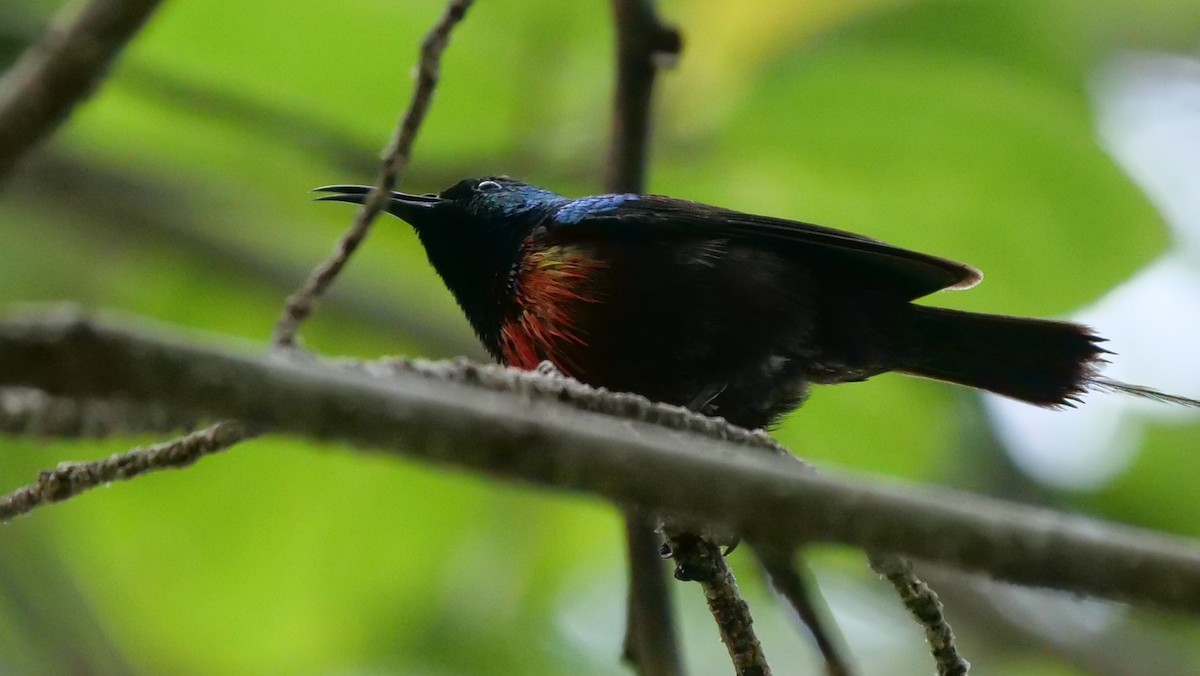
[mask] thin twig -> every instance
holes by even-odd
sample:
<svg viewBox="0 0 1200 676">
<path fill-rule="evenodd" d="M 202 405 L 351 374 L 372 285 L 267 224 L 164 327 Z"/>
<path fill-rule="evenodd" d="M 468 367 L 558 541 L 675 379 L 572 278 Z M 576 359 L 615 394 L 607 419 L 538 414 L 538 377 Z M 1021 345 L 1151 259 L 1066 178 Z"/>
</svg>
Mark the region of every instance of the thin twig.
<svg viewBox="0 0 1200 676">
<path fill-rule="evenodd" d="M 613 0 L 617 49 L 617 80 L 614 96 L 613 129 L 605 188 L 609 192 L 644 192 L 646 172 L 649 122 L 652 94 L 658 63 L 654 54 L 662 51 L 677 55 L 683 45 L 678 32 L 664 25 L 655 10 L 653 0 Z M 626 514 L 630 579 L 629 603 L 624 656 L 642 676 L 666 676 L 683 673 L 674 625 L 674 616 L 664 567 L 655 546 L 645 546 L 661 541 L 653 520 L 634 514 Z"/>
<path fill-rule="evenodd" d="M 847 676 L 852 673 L 849 663 L 842 655 L 844 643 L 836 624 L 830 617 L 819 590 L 811 581 L 811 573 L 803 562 L 798 563 L 803 569 L 798 568 L 790 549 L 768 545 L 760 546 L 755 545 L 754 550 L 774 587 L 789 602 L 809 631 L 825 662 L 827 676 Z"/>
<path fill-rule="evenodd" d="M 449 42 L 452 31 L 463 19 L 473 0 L 450 0 L 438 22 L 422 42 L 415 89 L 409 104 L 383 154 L 383 163 L 373 188 L 357 213 L 352 227 L 338 242 L 332 255 L 313 271 L 300 290 L 289 298 L 273 332 L 272 344 L 281 347 L 294 347 L 300 326 L 312 313 L 319 299 L 333 282 L 367 234 L 374 220 L 385 208 L 390 194 L 410 160 L 413 142 L 430 106 L 439 78 L 441 56 Z"/>
<path fill-rule="evenodd" d="M 201 346 L 181 339 L 93 322 L 68 314 L 55 317 L 11 317 L 0 321 L 0 385 L 34 387 L 59 396 L 104 398 L 119 395 L 219 419 L 238 419 L 259 428 L 317 439 L 334 439 L 485 473 L 600 496 L 613 504 L 638 506 L 686 529 L 714 525 L 753 542 L 785 546 L 801 543 L 834 542 L 921 559 L 1011 582 L 1200 613 L 1200 543 L 1194 540 L 944 489 L 817 474 L 793 457 L 778 454 L 769 438 L 690 411 L 651 402 L 642 397 L 594 389 L 568 379 L 495 366 L 401 361 L 357 366 Z"/>
<path fill-rule="evenodd" d="M 239 283 L 282 298 L 296 290 L 296 280 L 309 275 L 312 266 L 303 266 L 216 232 L 192 210 L 188 195 L 165 177 L 138 175 L 87 157 L 66 155 L 48 151 L 22 165 L 21 174 L 13 176 L 7 188 L 10 198 L 21 199 L 61 222 L 89 224 L 78 241 L 80 246 L 115 236 L 130 246 L 148 240 L 156 244 L 170 242 L 174 251 L 193 260 L 201 269 L 218 269 Z M 385 335 L 401 335 L 422 354 L 441 357 L 464 355 L 481 358 L 486 354 L 474 335 L 444 321 L 443 317 L 413 307 L 419 298 L 402 288 L 379 289 L 362 280 L 343 279 L 323 296 L 322 308 L 335 310 L 336 321 L 365 324 Z"/>
<path fill-rule="evenodd" d="M 43 36 L 20 56 L 16 62 L 0 79 L 0 182 L 5 178 L 21 158 L 46 137 L 69 116 L 72 110 L 94 91 L 115 59 L 160 4 L 162 0 L 92 0 L 81 8 L 74 2 L 57 15 Z"/>
<path fill-rule="evenodd" d="M 667 536 L 667 544 L 676 566 L 675 577 L 682 581 L 696 581 L 701 585 L 709 608 L 717 624 L 722 642 L 726 645 L 737 676 L 770 676 L 771 670 L 753 628 L 753 623 L 748 604 L 742 599 L 733 574 L 719 546 L 709 538 L 686 532 L 671 531 Z"/>
<path fill-rule="evenodd" d="M 923 570 L 923 580 L 935 580 L 939 595 L 954 607 L 955 625 L 970 629 L 969 633 L 987 638 L 990 645 L 999 646 L 1008 654 L 1051 653 L 1068 668 L 1063 671 L 1094 676 L 1129 676 L 1133 674 L 1186 674 L 1195 672 L 1194 643 L 1186 633 L 1163 631 L 1160 622 L 1144 622 L 1146 613 L 1124 612 L 1123 608 L 1105 608 L 1102 603 L 1068 594 L 1020 588 L 939 567 Z M 1097 612 L 1106 617 L 1102 627 L 1087 623 Z M 1061 624 L 1056 620 L 1071 612 L 1077 613 L 1075 620 Z M 1087 625 L 1087 629 L 1078 626 L 1077 622 Z"/>
<path fill-rule="evenodd" d="M 936 593 L 916 576 L 911 562 L 895 554 L 873 553 L 869 555 L 870 566 L 890 582 L 899 594 L 903 603 L 923 629 L 935 662 L 939 676 L 967 676 L 971 664 L 959 654 L 952 629 L 945 619 L 942 605 Z"/>
<path fill-rule="evenodd" d="M 62 463 L 56 469 L 41 472 L 35 482 L 0 498 L 0 523 L 6 522 L 41 505 L 66 500 L 93 488 L 115 481 L 127 480 L 152 471 L 186 467 L 206 455 L 226 449 L 247 437 L 246 427 L 232 421 L 224 421 L 174 441 L 113 455 L 105 459 L 91 462 Z"/>
</svg>

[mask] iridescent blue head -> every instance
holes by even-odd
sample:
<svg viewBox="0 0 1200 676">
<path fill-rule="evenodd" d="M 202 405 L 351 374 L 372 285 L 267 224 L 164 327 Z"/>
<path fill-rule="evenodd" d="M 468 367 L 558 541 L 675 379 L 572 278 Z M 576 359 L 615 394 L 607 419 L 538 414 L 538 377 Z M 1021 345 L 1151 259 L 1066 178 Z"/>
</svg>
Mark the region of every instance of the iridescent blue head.
<svg viewBox="0 0 1200 676">
<path fill-rule="evenodd" d="M 553 192 L 503 176 L 463 180 L 438 194 L 416 195 L 392 191 L 387 208 L 387 212 L 411 224 L 425 249 L 428 259 L 452 293 L 485 343 L 494 338 L 499 294 L 503 294 L 523 241 L 538 224 L 568 200 Z M 364 203 L 371 187 L 342 185 L 322 187 L 315 190 L 328 193 L 317 200 Z"/>
</svg>

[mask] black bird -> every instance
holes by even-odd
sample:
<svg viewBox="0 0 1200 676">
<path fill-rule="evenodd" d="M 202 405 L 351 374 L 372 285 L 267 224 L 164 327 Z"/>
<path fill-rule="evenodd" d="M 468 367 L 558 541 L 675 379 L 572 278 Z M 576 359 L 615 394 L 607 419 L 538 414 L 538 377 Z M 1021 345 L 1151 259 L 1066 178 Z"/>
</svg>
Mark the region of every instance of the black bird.
<svg viewBox="0 0 1200 676">
<path fill-rule="evenodd" d="M 412 224 L 430 259 L 489 352 L 503 364 L 530 369 L 547 359 L 563 372 L 591 385 L 635 393 L 724 418 L 746 428 L 767 427 L 804 400 L 810 385 L 860 381 L 891 370 L 978 388 L 1044 407 L 1073 406 L 1088 388 L 1110 389 L 1193 406 L 1200 402 L 1101 378 L 1102 339 L 1085 326 L 1066 322 L 965 312 L 915 305 L 914 300 L 943 289 L 967 289 L 981 281 L 981 273 L 969 265 L 892 246 L 867 237 L 803 222 L 753 215 L 663 196 L 614 193 L 573 199 L 505 177 L 463 180 L 438 195 L 392 193 L 387 211 Z M 320 199 L 362 203 L 371 189 L 363 186 L 329 186 Z"/>
</svg>

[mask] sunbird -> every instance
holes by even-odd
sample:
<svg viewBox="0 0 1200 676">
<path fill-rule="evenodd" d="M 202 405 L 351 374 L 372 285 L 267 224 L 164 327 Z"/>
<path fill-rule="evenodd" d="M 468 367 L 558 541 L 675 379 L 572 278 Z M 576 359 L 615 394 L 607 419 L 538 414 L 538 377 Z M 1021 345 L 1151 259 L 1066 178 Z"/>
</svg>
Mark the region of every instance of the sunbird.
<svg viewBox="0 0 1200 676">
<path fill-rule="evenodd" d="M 561 372 L 593 386 L 634 393 L 725 419 L 748 429 L 769 427 L 804 401 L 811 385 L 861 381 L 892 371 L 973 387 L 1043 407 L 1070 407 L 1089 389 L 1108 389 L 1198 407 L 1200 402 L 1100 377 L 1105 341 L 1087 327 L 1069 322 L 958 311 L 914 304 L 915 300 L 944 289 L 968 289 L 982 280 L 980 271 L 966 264 L 893 246 L 865 236 L 799 221 L 749 214 L 685 200 L 645 194 L 605 194 L 574 199 L 504 176 L 464 179 L 439 194 L 390 193 L 387 211 L 412 225 L 430 260 L 489 353 L 502 364 L 529 370 L 548 360 Z M 363 204 L 371 187 L 345 185 L 317 188 L 322 199 Z"/>
</svg>

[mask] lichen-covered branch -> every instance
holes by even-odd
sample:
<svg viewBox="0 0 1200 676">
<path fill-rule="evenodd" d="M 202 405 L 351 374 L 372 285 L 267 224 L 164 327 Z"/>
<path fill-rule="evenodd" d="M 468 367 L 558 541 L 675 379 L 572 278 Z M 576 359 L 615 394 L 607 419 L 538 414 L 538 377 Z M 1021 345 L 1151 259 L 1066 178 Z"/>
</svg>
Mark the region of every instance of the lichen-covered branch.
<svg viewBox="0 0 1200 676">
<path fill-rule="evenodd" d="M 667 534 L 667 543 L 676 566 L 676 578 L 682 581 L 695 581 L 702 587 L 708 607 L 717 624 L 721 639 L 729 652 L 736 676 L 768 676 L 772 673 L 759 640 L 756 635 L 748 605 L 741 596 L 734 575 L 719 546 L 709 538 L 686 532 L 675 532 Z"/>
<path fill-rule="evenodd" d="M 640 506 L 682 527 L 716 525 L 756 542 L 782 546 L 825 541 L 919 558 L 1006 581 L 1200 613 L 1200 543 L 1127 526 L 945 490 L 818 474 L 793 458 L 779 455 L 765 435 L 632 395 L 611 394 L 561 377 L 463 363 L 390 362 L 357 366 L 203 346 L 175 337 L 88 321 L 69 315 L 15 317 L 0 321 L 0 386 L 34 387 L 58 396 L 107 398 L 118 395 L 307 438 L 332 439 L 494 475 L 599 496 L 614 504 Z"/>
<path fill-rule="evenodd" d="M 903 603 L 923 629 L 935 661 L 938 676 L 967 676 L 971 665 L 958 651 L 953 631 L 945 619 L 942 605 L 936 593 L 915 575 L 911 562 L 892 554 L 872 553 L 869 558 L 872 568 L 891 583 L 899 594 Z"/>
<path fill-rule="evenodd" d="M 299 291 L 289 298 L 273 332 L 272 343 L 281 347 L 293 347 L 301 324 L 310 316 L 320 298 L 331 285 L 369 231 L 371 224 L 386 206 L 389 195 L 409 162 L 414 141 L 431 103 L 439 78 L 441 56 L 448 44 L 452 31 L 464 18 L 474 0 L 449 0 L 444 13 L 422 42 L 417 70 L 417 81 L 411 100 L 383 154 L 383 162 L 374 187 L 357 213 L 353 224 L 337 243 L 331 256 L 314 270 Z"/>
<path fill-rule="evenodd" d="M 160 4 L 162 0 L 91 0 L 85 4 L 73 3 L 59 14 L 41 38 L 26 50 L 0 79 L 0 182 L 4 179 L 23 156 L 57 128 L 69 115 L 74 108 L 94 91 L 112 63 Z"/>
<path fill-rule="evenodd" d="M 178 469 L 192 464 L 203 456 L 224 450 L 244 439 L 248 434 L 245 426 L 231 421 L 224 421 L 176 440 L 144 448 L 138 448 L 97 461 L 61 463 L 56 469 L 41 472 L 34 483 L 0 497 L 0 524 L 28 512 L 41 505 L 63 501 L 96 487 L 115 481 L 127 480 L 149 472 L 165 469 Z"/>
</svg>

